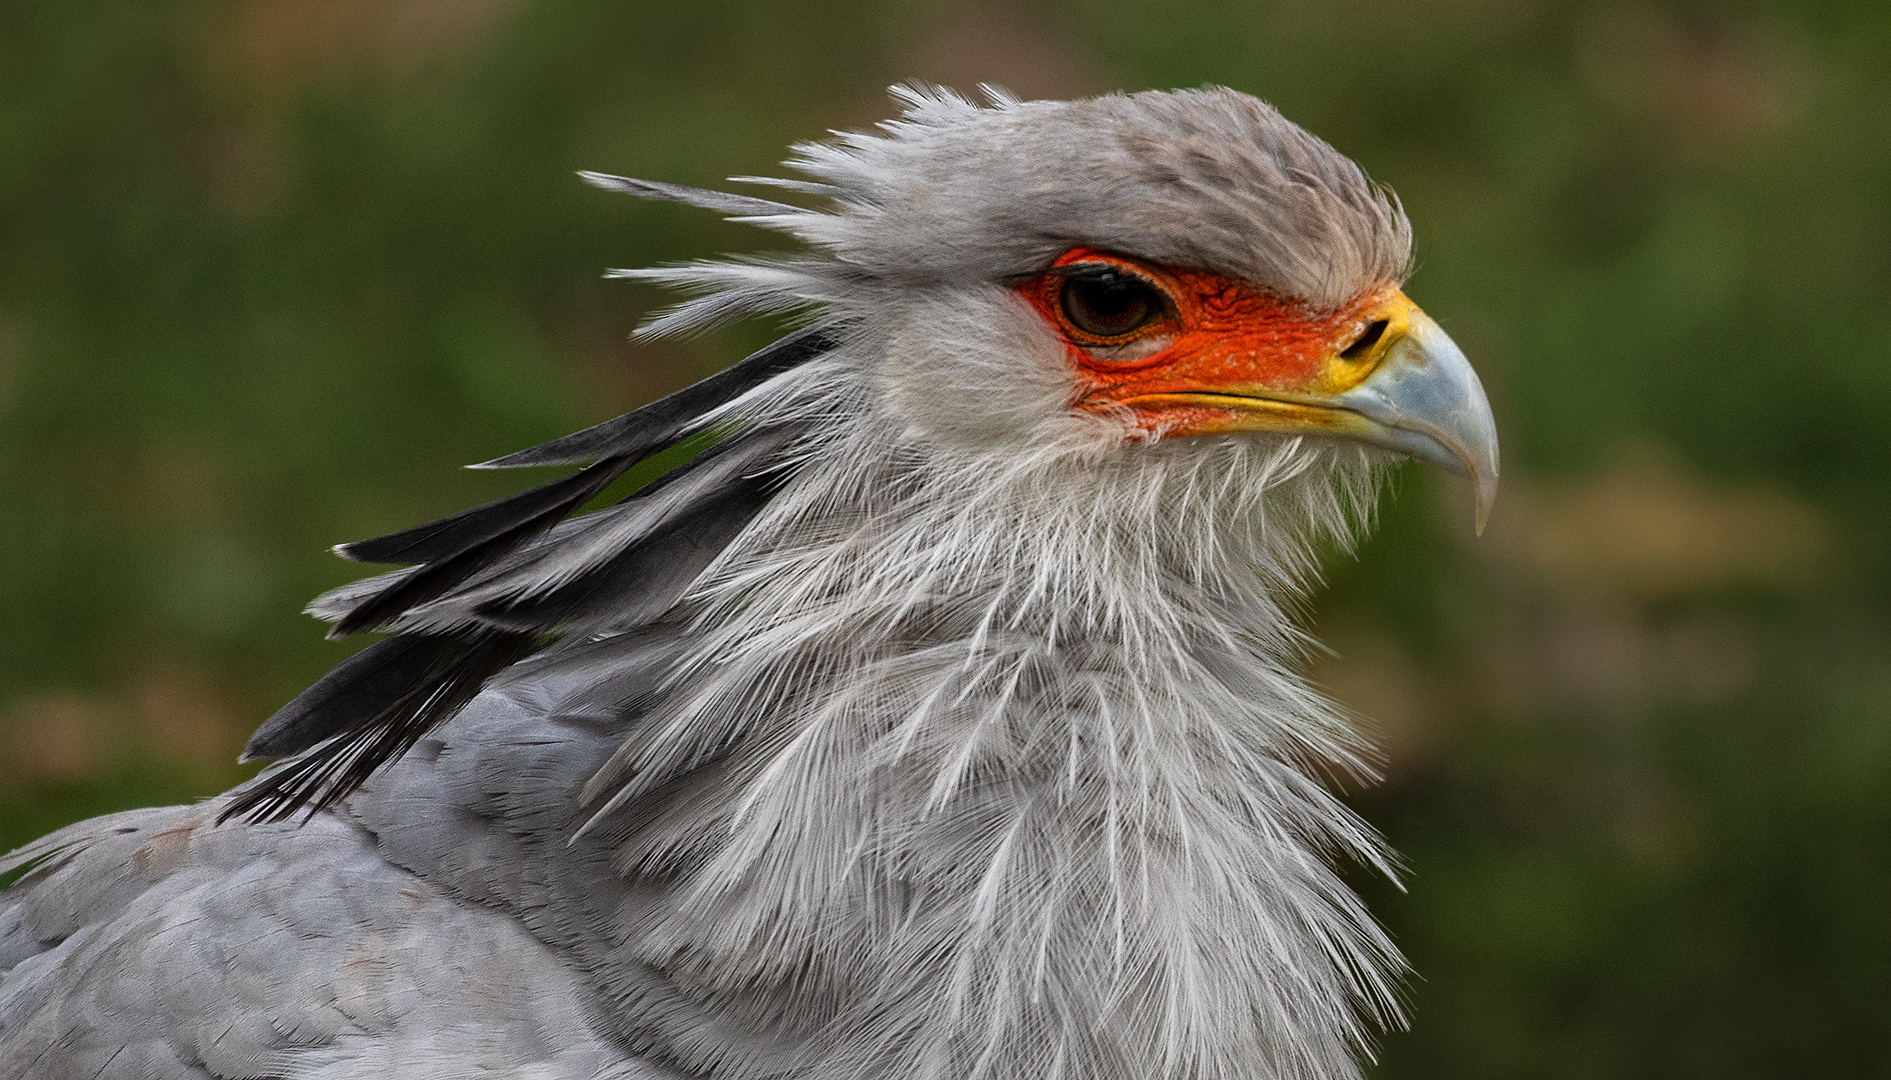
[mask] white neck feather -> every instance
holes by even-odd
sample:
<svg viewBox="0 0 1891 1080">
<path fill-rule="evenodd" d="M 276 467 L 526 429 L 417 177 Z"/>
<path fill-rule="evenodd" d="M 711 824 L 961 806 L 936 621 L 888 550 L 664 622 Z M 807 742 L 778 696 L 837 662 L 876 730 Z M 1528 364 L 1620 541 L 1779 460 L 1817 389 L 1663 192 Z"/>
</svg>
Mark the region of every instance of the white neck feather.
<svg viewBox="0 0 1891 1080">
<path fill-rule="evenodd" d="M 1229 437 L 1130 443 L 1094 421 L 1029 450 L 962 444 L 916 428 L 909 403 L 874 381 L 890 344 L 862 341 L 781 381 L 751 410 L 766 420 L 819 417 L 794 480 L 705 578 L 699 642 L 669 706 L 645 722 L 598 781 L 620 805 L 664 778 L 714 760 L 725 795 L 624 848 L 629 865 L 691 849 L 686 898 L 640 950 L 685 984 L 753 1009 L 758 988 L 792 982 L 795 992 L 767 1006 L 771 1021 L 805 1034 L 820 1075 L 943 1077 L 1349 1077 L 1370 1025 L 1394 1020 L 1395 950 L 1323 860 L 1331 856 L 1388 866 L 1378 839 L 1308 773 L 1368 773 L 1348 723 L 1297 674 L 1308 642 L 1292 621 L 1322 543 L 1347 544 L 1378 484 L 1368 452 L 1345 446 Z"/>
</svg>

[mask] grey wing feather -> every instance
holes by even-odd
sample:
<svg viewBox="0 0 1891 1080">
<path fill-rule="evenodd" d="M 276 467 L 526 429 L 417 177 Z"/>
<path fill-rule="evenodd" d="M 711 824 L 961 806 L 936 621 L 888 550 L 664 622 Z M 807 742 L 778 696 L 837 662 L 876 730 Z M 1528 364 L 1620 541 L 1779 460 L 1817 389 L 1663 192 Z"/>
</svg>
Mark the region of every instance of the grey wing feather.
<svg viewBox="0 0 1891 1080">
<path fill-rule="evenodd" d="M 384 857 L 481 904 L 509 913 L 591 976 L 605 1004 L 600 1020 L 639 1052 L 685 1072 L 717 1073 L 720 1065 L 744 1060 L 750 1074 L 786 1073 L 805 1047 L 779 1025 L 706 995 L 641 943 L 686 900 L 676 877 L 708 848 L 701 831 L 727 827 L 724 813 L 699 813 L 705 803 L 728 810 L 728 770 L 715 760 L 698 761 L 592 831 L 572 839 L 591 814 L 580 793 L 583 778 L 597 773 L 661 693 L 665 677 L 685 650 L 687 624 L 659 623 L 637 631 L 566 647 L 525 661 L 508 672 L 412 753 L 380 772 L 336 809 L 378 836 Z"/>
<path fill-rule="evenodd" d="M 219 806 L 143 810 L 82 823 L 15 854 L 8 863 L 39 862 L 0 902 L 0 1075 L 19 1080 L 137 1080 L 176 1078 L 400 1076 L 675 1077 L 636 1056 L 598 1024 L 590 990 L 560 957 L 504 914 L 453 897 L 381 858 L 369 833 L 326 814 L 304 826 L 214 824 Z"/>
</svg>

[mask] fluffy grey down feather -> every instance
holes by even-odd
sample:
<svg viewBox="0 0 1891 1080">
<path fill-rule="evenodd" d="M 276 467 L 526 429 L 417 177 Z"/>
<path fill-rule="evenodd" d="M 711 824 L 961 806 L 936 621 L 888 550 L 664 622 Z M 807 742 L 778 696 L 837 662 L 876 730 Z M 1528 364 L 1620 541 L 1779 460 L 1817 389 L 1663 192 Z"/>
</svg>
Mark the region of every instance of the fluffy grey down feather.
<svg viewBox="0 0 1891 1080">
<path fill-rule="evenodd" d="M 1322 549 L 1347 543 L 1369 514 L 1380 458 L 1361 446 L 1260 434 L 1157 440 L 1071 406 L 1075 384 L 1058 339 L 1006 285 L 1078 243 L 1221 272 L 1321 309 L 1404 277 L 1411 256 L 1406 218 L 1351 162 L 1247 95 L 1209 89 L 1053 103 L 902 90 L 908 111 L 876 132 L 801 147 L 790 164 L 813 179 L 776 182 L 817 209 L 603 176 L 600 185 L 702 205 L 800 238 L 808 254 L 627 272 L 698 291 L 652 331 L 688 329 L 747 312 L 801 310 L 835 345 L 703 418 L 744 432 L 727 451 L 650 497 L 565 523 L 403 616 L 395 631 L 463 630 L 584 582 L 611 582 L 557 609 L 544 645 L 363 787 L 301 825 L 215 821 L 229 798 L 80 822 L 11 856 L 30 871 L 0 899 L 0 1074 L 25 1080 L 194 1077 L 1179 1078 L 1352 1078 L 1373 1029 L 1396 1020 L 1397 954 L 1328 862 L 1388 863 L 1378 840 L 1316 778 L 1369 772 L 1348 721 L 1299 675 L 1309 643 L 1293 621 Z M 639 567 L 636 588 L 595 571 L 727 483 L 775 470 L 782 483 L 732 537 Z M 357 587 L 314 606 L 333 619 L 365 593 Z"/>
</svg>

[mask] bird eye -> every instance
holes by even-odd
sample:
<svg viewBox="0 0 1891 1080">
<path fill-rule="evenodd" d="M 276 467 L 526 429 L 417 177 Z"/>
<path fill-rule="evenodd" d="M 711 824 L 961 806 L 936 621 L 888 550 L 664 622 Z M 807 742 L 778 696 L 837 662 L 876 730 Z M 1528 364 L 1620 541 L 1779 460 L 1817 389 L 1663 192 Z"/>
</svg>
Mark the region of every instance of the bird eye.
<svg viewBox="0 0 1891 1080">
<path fill-rule="evenodd" d="M 1071 327 L 1084 334 L 1103 339 L 1119 339 L 1152 323 L 1168 312 L 1166 297 L 1150 283 L 1132 274 L 1110 268 L 1070 276 L 1059 294 L 1059 309 Z"/>
</svg>

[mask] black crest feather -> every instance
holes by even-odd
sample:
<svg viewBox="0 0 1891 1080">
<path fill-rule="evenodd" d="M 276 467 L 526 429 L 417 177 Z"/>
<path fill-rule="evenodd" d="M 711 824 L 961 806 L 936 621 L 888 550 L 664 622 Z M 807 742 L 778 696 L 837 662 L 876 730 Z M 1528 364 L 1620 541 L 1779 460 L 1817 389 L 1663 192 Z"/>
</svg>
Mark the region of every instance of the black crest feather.
<svg viewBox="0 0 1891 1080">
<path fill-rule="evenodd" d="M 275 821 L 329 807 L 466 705 L 493 676 L 554 641 L 566 628 L 610 618 L 655 618 L 678 599 L 704 567 L 758 514 L 790 475 L 776 454 L 794 433 L 782 428 L 739 431 L 608 510 L 553 528 L 638 463 L 704 433 L 714 411 L 765 382 L 835 347 L 831 331 L 816 329 L 790 335 L 709 379 L 590 429 L 483 464 L 491 468 L 591 463 L 579 472 L 420 526 L 335 549 L 355 561 L 415 564 L 370 586 L 336 590 L 341 609 L 320 608 L 335 623 L 332 638 L 379 628 L 397 632 L 343 662 L 265 721 L 247 744 L 244 760 L 302 755 L 250 783 L 221 816 Z M 580 546 L 594 518 L 597 531 L 622 541 Z"/>
</svg>

